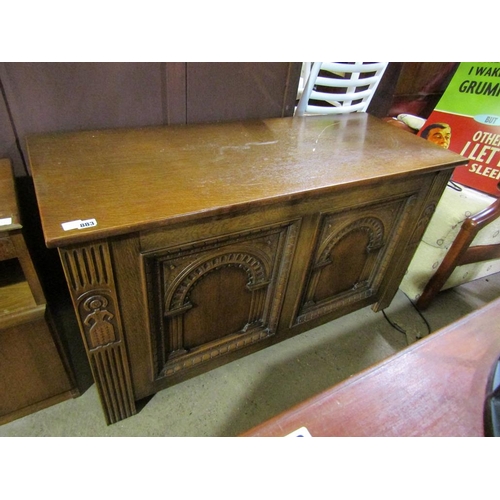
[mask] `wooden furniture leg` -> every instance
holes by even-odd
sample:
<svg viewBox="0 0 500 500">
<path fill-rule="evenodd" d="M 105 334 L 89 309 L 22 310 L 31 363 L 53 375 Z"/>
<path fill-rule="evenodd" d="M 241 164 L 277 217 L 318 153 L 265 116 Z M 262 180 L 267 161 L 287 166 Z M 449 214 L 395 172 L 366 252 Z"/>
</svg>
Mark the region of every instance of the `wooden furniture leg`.
<svg viewBox="0 0 500 500">
<path fill-rule="evenodd" d="M 456 238 L 450 248 L 445 258 L 436 272 L 429 281 L 417 302 L 417 307 L 421 309 L 427 308 L 434 297 L 442 288 L 457 266 L 499 258 L 500 258 L 500 244 L 492 245 L 482 245 L 469 247 L 480 230 L 495 220 L 500 216 L 500 198 L 488 207 L 475 215 L 467 218 L 464 222 Z"/>
</svg>

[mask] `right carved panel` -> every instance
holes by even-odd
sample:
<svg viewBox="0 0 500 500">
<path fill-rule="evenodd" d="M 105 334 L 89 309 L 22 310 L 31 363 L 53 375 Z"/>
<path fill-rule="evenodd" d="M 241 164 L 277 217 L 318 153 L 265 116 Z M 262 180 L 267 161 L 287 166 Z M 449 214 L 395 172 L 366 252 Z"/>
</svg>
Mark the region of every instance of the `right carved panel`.
<svg viewBox="0 0 500 500">
<path fill-rule="evenodd" d="M 316 244 L 309 267 L 306 281 L 295 319 L 295 324 L 303 323 L 340 309 L 351 303 L 365 299 L 376 294 L 394 248 L 398 239 L 396 234 L 403 226 L 407 207 L 414 197 L 406 197 L 371 206 L 322 215 Z"/>
</svg>

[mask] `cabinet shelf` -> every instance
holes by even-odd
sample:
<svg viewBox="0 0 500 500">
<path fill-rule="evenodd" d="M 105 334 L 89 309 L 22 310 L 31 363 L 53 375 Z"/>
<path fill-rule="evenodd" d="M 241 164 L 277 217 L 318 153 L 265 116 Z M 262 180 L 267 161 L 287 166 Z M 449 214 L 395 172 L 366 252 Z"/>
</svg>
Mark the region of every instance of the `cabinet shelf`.
<svg viewBox="0 0 500 500">
<path fill-rule="evenodd" d="M 30 287 L 29 283 L 24 277 L 21 267 L 16 259 L 0 262 L 0 327 L 5 319 L 23 312 L 38 308 Z"/>
</svg>

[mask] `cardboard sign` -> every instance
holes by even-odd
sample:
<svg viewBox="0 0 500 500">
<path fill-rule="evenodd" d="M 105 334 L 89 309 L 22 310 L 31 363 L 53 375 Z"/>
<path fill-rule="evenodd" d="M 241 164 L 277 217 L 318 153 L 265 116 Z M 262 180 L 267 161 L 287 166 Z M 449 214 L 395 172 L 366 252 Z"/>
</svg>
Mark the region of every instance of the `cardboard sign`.
<svg viewBox="0 0 500 500">
<path fill-rule="evenodd" d="M 469 163 L 465 166 L 456 168 L 452 177 L 453 181 L 500 198 L 500 63 L 461 63 L 436 107 L 420 130 L 418 135 L 469 158 Z"/>
</svg>

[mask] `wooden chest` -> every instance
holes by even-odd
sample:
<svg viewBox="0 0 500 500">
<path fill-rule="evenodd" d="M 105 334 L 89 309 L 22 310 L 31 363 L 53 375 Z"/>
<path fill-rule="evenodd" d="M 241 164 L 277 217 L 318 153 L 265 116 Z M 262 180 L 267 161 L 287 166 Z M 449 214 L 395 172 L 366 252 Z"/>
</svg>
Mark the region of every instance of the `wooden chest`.
<svg viewBox="0 0 500 500">
<path fill-rule="evenodd" d="M 111 424 L 135 413 L 138 400 L 182 380 L 282 340 L 371 303 L 377 311 L 389 305 L 453 169 L 467 160 L 365 114 L 358 113 L 339 117 L 320 116 L 218 124 L 89 131 L 32 136 L 28 141 L 29 155 L 47 246 L 58 248 L 107 420 Z"/>
</svg>

